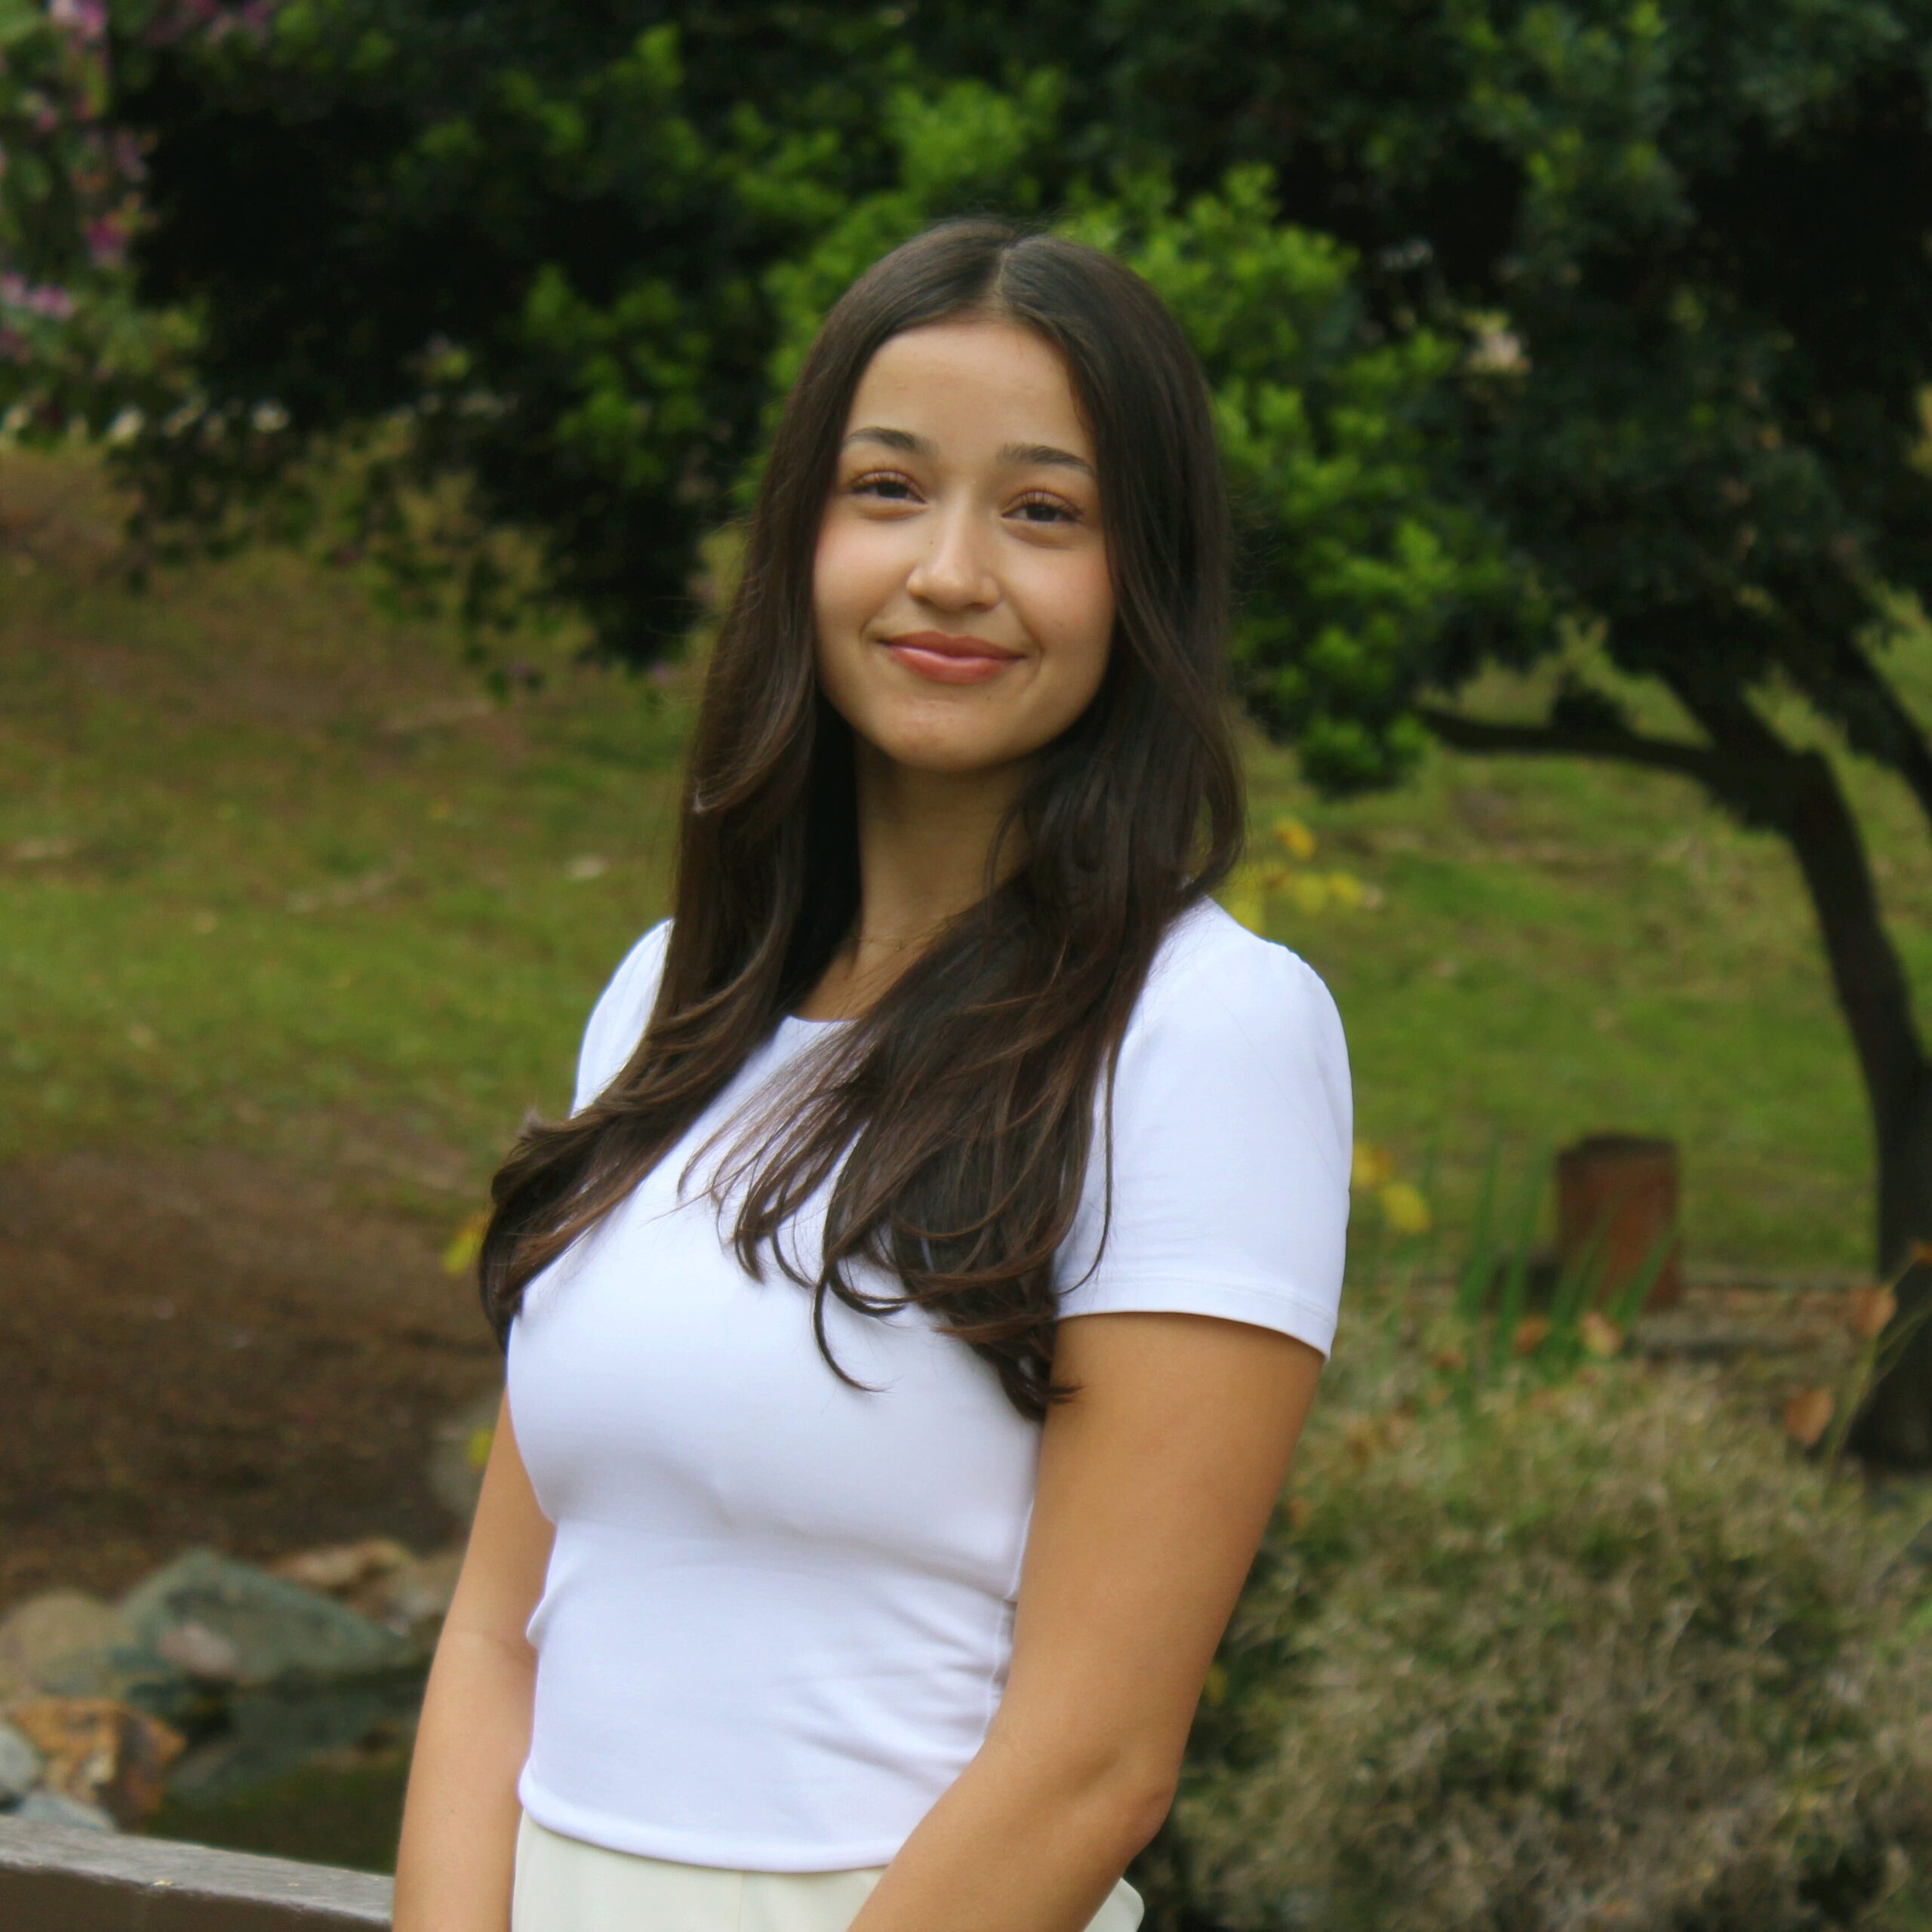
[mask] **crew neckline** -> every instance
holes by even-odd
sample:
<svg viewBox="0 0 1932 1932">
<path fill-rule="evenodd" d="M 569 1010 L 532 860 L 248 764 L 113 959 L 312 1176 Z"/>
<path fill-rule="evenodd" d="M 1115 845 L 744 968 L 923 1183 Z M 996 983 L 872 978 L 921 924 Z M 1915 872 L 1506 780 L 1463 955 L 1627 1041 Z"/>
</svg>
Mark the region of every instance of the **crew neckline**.
<svg viewBox="0 0 1932 1932">
<path fill-rule="evenodd" d="M 818 1019 L 788 1014 L 781 1017 L 780 1024 L 799 1028 L 820 1029 L 850 1026 L 857 1023 L 854 1018 Z"/>
</svg>

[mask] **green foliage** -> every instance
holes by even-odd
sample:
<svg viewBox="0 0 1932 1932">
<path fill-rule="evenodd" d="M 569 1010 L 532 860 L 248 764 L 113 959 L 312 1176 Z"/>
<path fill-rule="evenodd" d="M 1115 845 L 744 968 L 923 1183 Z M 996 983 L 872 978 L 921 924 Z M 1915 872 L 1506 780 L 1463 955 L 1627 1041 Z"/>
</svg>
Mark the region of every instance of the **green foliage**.
<svg viewBox="0 0 1932 1932">
<path fill-rule="evenodd" d="M 269 39 L 248 59 L 189 44 L 169 49 L 122 93 L 121 112 L 158 135 L 152 166 L 158 229 L 143 260 L 151 297 L 197 302 L 208 408 L 191 421 L 151 424 L 125 461 L 143 491 L 154 537 L 176 540 L 266 502 L 290 528 L 329 528 L 334 547 L 405 559 L 395 498 L 459 477 L 472 490 L 469 547 L 450 525 L 436 570 L 463 579 L 463 602 L 478 621 L 515 622 L 515 599 L 491 593 L 486 532 L 507 527 L 537 539 L 548 593 L 589 614 L 606 650 L 642 662 L 665 654 L 695 614 L 688 578 L 758 440 L 774 330 L 762 279 L 892 171 L 873 102 L 909 69 L 906 54 L 880 18 L 836 9 L 729 9 L 680 22 L 638 8 L 592 17 L 515 0 L 463 10 L 364 0 L 300 0 L 275 12 Z M 232 461 L 232 411 L 267 397 L 288 420 L 269 463 Z M 325 512 L 315 459 L 350 445 L 363 494 Z"/>
<path fill-rule="evenodd" d="M 1417 677 L 1451 614 L 1511 594 L 1508 562 L 1478 521 L 1436 490 L 1426 454 L 1429 437 L 1441 429 L 1433 400 L 1458 351 L 1446 337 L 1423 328 L 1392 340 L 1368 325 L 1354 250 L 1283 220 L 1272 169 L 1252 164 L 1232 168 L 1217 191 L 1178 202 L 1164 170 L 1128 178 L 1109 200 L 1088 198 L 1068 226 L 1072 233 L 1121 256 L 1149 281 L 1182 318 L 1208 369 L 1246 555 L 1244 606 L 1232 650 L 1237 689 L 1259 722 L 1298 747 L 1309 777 L 1338 794 L 1391 782 L 1412 765 L 1425 740 L 1407 709 Z"/>
<path fill-rule="evenodd" d="M 1198 1721 L 1173 1829 L 1186 1849 L 1189 1903 L 1219 1923 L 1349 1932 L 1401 1924 L 1459 1932 L 1681 1924 L 1716 1932 L 1912 1926 L 1910 1878 L 1932 1855 L 1932 1661 L 1915 1632 L 1926 1601 L 1924 1573 L 1900 1558 L 1905 1533 L 1730 1407 L 1708 1380 L 1601 1363 L 1555 1386 L 1489 1389 L 1468 1412 L 1365 1387 L 1317 1412 L 1297 1457 L 1298 1472 L 1222 1647 L 1215 1697 Z"/>
<path fill-rule="evenodd" d="M 186 316 L 137 305 L 128 251 L 144 226 L 138 186 L 146 173 L 143 141 L 104 118 L 111 100 L 108 9 L 103 0 L 69 0 L 60 5 L 0 0 L 0 440 L 38 444 L 75 433 L 122 438 L 141 417 L 172 407 L 184 392 L 193 333 Z M 124 29 L 153 33 L 168 26 L 170 8 L 140 0 L 121 8 Z"/>
<path fill-rule="evenodd" d="M 1727 691 L 1785 672 L 1872 754 L 1903 763 L 1918 742 L 1851 641 L 1891 588 L 1932 583 L 1932 469 L 1920 460 L 1932 269 L 1922 247 L 1929 0 L 1776 0 L 1742 17 L 1720 0 L 1439 0 L 1399 9 L 1217 2 L 1179 14 L 1145 0 L 1030 8 L 993 34 L 966 0 L 860 10 L 741 5 L 672 19 L 648 6 L 598 15 L 500 0 L 453 18 L 423 3 L 299 0 L 275 11 L 266 43 L 183 42 L 123 85 L 118 114 L 158 136 L 149 292 L 201 304 L 209 424 L 271 398 L 291 419 L 278 465 L 235 466 L 228 444 L 178 432 L 141 451 L 158 509 L 189 523 L 217 499 L 285 481 L 309 441 L 395 409 L 417 411 L 412 475 L 474 475 L 479 515 L 538 534 L 555 591 L 587 608 L 610 649 L 648 660 L 690 619 L 687 583 L 703 533 L 741 505 L 774 404 L 826 303 L 872 258 L 936 216 L 981 207 L 1041 217 L 1120 249 L 1183 312 L 1211 368 L 1249 542 L 1238 675 L 1253 713 L 1336 792 L 1389 783 L 1411 768 L 1423 740 L 1415 699 L 1558 651 L 1566 623 L 1598 626 L 1620 669 Z M 425 388 L 435 344 L 460 352 L 462 379 Z"/>
<path fill-rule="evenodd" d="M 1057 73 L 1041 69 L 1011 94 L 965 81 L 928 91 L 906 83 L 888 90 L 880 119 L 894 162 L 893 184 L 834 211 L 810 247 L 771 266 L 762 280 L 777 337 L 767 364 L 769 395 L 764 423 L 768 430 L 821 318 L 844 288 L 877 259 L 933 221 L 951 214 L 988 210 L 1023 217 L 1036 214 L 1041 202 L 1040 171 L 1052 149 L 1063 88 Z M 743 488 L 746 500 L 756 472 L 753 468 Z"/>
</svg>

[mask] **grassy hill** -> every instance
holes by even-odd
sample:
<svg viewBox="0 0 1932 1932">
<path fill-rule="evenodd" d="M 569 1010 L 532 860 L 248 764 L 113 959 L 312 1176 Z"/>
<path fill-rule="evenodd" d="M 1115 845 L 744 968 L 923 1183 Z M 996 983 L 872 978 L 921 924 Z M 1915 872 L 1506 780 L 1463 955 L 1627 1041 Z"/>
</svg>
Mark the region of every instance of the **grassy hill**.
<svg viewBox="0 0 1932 1932">
<path fill-rule="evenodd" d="M 561 1111 L 589 1004 L 632 937 L 659 914 L 689 679 L 649 679 L 575 663 L 576 635 L 534 632 L 515 647 L 543 677 L 503 703 L 485 697 L 450 626 L 388 616 L 361 578 L 275 551 L 165 573 L 142 595 L 117 581 L 112 507 L 84 458 L 6 454 L 0 466 L 0 1164 L 60 1149 L 242 1146 L 304 1171 L 330 1171 L 380 1207 L 448 1228 L 472 1208 L 525 1110 Z M 1438 1144 L 1438 1209 L 1454 1239 L 1492 1128 L 1512 1155 L 1602 1128 L 1669 1134 L 1682 1147 L 1689 1266 L 1791 1272 L 1860 1270 L 1869 1263 L 1872 1137 L 1807 903 L 1783 846 L 1724 822 L 1684 782 L 1607 767 L 1438 754 L 1402 792 L 1337 806 L 1310 795 L 1286 752 L 1249 746 L 1258 847 L 1278 816 L 1293 814 L 1316 835 L 1315 869 L 1343 869 L 1372 888 L 1373 906 L 1304 912 L 1287 893 L 1269 900 L 1266 929 L 1305 955 L 1334 989 L 1349 1029 L 1358 1131 L 1414 1171 Z M 1897 940 L 1920 983 L 1932 985 L 1932 881 L 1924 825 L 1882 773 L 1847 760 Z M 1891 646 L 1909 692 L 1932 718 L 1932 638 L 1921 629 Z M 1469 700 L 1500 715 L 1528 709 L 1535 689 L 1499 675 Z M 1651 728 L 1684 728 L 1664 700 L 1640 707 Z"/>
</svg>

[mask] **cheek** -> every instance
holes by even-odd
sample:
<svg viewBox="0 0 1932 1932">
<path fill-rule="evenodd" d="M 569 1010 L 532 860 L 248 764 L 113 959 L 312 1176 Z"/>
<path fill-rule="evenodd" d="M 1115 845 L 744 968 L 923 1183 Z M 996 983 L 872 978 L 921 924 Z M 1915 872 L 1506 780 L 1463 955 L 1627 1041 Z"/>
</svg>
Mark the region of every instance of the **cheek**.
<svg viewBox="0 0 1932 1932">
<path fill-rule="evenodd" d="M 1115 623 L 1115 601 L 1104 552 L 1097 551 L 1053 558 L 1056 568 L 1041 573 L 1029 594 L 1029 629 L 1050 655 L 1061 659 L 1067 675 L 1090 686 L 1097 686 L 1103 673 Z"/>
<path fill-rule="evenodd" d="M 830 634 L 824 641 L 836 645 L 839 632 L 862 625 L 881 607 L 904 571 L 894 555 L 889 526 L 869 525 L 835 515 L 829 516 L 821 527 L 814 560 L 814 604 L 820 625 Z"/>
</svg>

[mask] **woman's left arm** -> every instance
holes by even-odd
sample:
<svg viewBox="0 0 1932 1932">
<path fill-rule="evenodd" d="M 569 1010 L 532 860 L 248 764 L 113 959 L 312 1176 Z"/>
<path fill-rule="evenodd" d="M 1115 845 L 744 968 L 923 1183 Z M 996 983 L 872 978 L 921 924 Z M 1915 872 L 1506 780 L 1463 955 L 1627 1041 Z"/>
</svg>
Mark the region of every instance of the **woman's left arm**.
<svg viewBox="0 0 1932 1932">
<path fill-rule="evenodd" d="M 1057 1327 L 1054 1377 L 1083 1384 L 1078 1395 L 1045 1417 L 1035 1494 L 1016 1607 L 1011 1670 L 1003 1700 L 980 1752 L 908 1837 L 852 1922 L 851 1932 L 1081 1932 L 1167 1815 L 1204 1682 L 1281 1489 L 1324 1361 L 1320 1350 L 1295 1337 L 1243 1321 L 1164 1310 L 1097 1312 L 1063 1318 Z"/>
</svg>

